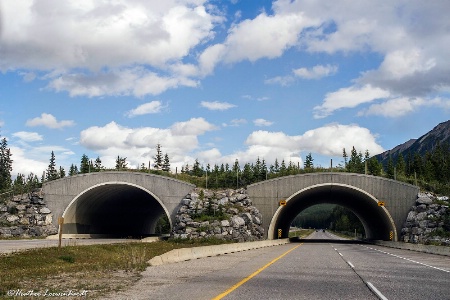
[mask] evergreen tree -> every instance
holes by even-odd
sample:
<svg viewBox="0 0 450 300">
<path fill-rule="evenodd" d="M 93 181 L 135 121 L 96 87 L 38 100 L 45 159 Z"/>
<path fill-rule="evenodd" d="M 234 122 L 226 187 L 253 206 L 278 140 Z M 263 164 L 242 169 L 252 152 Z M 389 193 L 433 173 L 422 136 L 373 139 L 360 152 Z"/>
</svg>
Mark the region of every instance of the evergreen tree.
<svg viewBox="0 0 450 300">
<path fill-rule="evenodd" d="M 90 171 L 90 162 L 88 156 L 85 154 L 83 154 L 81 158 L 80 169 L 80 173 L 84 174 L 85 173 L 89 173 Z"/>
<path fill-rule="evenodd" d="M 161 170 L 163 166 L 163 155 L 161 149 L 161 145 L 158 143 L 156 147 L 156 155 L 153 157 L 154 161 L 154 168 L 157 170 Z"/>
<path fill-rule="evenodd" d="M 94 163 L 93 170 L 93 171 L 98 172 L 104 169 L 103 165 L 102 167 L 102 162 L 99 156 L 98 156 L 95 161 Z"/>
<path fill-rule="evenodd" d="M 287 169 L 284 159 L 283 159 L 279 170 L 279 174 L 282 176 L 288 175 L 287 174 Z"/>
<path fill-rule="evenodd" d="M 367 161 L 368 173 L 368 174 L 376 176 L 381 176 L 383 167 L 381 163 L 374 157 L 372 157 Z"/>
<path fill-rule="evenodd" d="M 397 158 L 396 167 L 397 176 L 404 176 L 406 173 L 406 166 L 404 158 L 402 153 L 401 152 Z"/>
<path fill-rule="evenodd" d="M 346 171 L 347 169 L 348 156 L 345 149 L 345 148 L 343 148 L 343 153 L 344 163 L 344 167 Z"/>
<path fill-rule="evenodd" d="M 53 150 L 51 153 L 50 163 L 46 171 L 46 178 L 45 176 L 46 181 L 50 181 L 53 180 L 58 179 L 58 171 L 56 168 L 56 161 L 55 156 Z"/>
<path fill-rule="evenodd" d="M 36 174 L 30 173 L 27 177 L 26 182 L 27 190 L 30 191 L 31 191 L 39 186 L 39 180 Z"/>
<path fill-rule="evenodd" d="M 306 157 L 304 163 L 304 167 L 305 171 L 310 172 L 314 167 L 313 162 L 314 158 L 313 160 L 312 156 L 310 152 Z"/>
<path fill-rule="evenodd" d="M 63 167 L 61 165 L 59 168 L 58 178 L 64 178 L 66 175 L 66 173 Z"/>
<path fill-rule="evenodd" d="M 395 175 L 395 169 L 393 161 L 391 155 L 389 155 L 388 164 L 387 162 L 386 170 L 386 174 L 388 178 L 393 179 L 394 179 Z"/>
<path fill-rule="evenodd" d="M 78 167 L 76 165 L 72 164 L 71 165 L 69 171 L 69 176 L 73 176 L 78 174 L 79 173 L 78 171 Z"/>
<path fill-rule="evenodd" d="M 128 163 L 126 161 L 126 156 L 125 158 L 118 156 L 116 160 L 116 164 L 115 169 L 120 171 L 121 170 L 125 170 L 127 169 L 127 165 Z"/>
<path fill-rule="evenodd" d="M 202 177 L 204 172 L 198 160 L 199 159 L 196 159 L 193 166 L 192 170 L 192 174 L 193 176 Z"/>
<path fill-rule="evenodd" d="M 362 154 L 360 151 L 359 154 L 355 148 L 356 147 L 352 147 L 350 158 L 348 161 L 347 166 L 347 171 L 353 173 L 364 173 L 365 166 L 362 158 Z"/>
<path fill-rule="evenodd" d="M 14 194 L 23 194 L 25 191 L 25 177 L 23 174 L 19 173 L 13 183 L 13 186 Z"/>
<path fill-rule="evenodd" d="M 12 181 L 11 177 L 12 165 L 13 160 L 11 158 L 12 155 L 10 151 L 10 148 L 7 147 L 7 142 L 6 138 L 3 138 L 0 142 L 0 191 L 3 190 L 8 189 L 11 187 Z"/>
<path fill-rule="evenodd" d="M 168 172 L 170 172 L 170 163 L 168 154 L 166 153 L 164 157 L 163 163 L 162 166 L 162 170 Z"/>
</svg>

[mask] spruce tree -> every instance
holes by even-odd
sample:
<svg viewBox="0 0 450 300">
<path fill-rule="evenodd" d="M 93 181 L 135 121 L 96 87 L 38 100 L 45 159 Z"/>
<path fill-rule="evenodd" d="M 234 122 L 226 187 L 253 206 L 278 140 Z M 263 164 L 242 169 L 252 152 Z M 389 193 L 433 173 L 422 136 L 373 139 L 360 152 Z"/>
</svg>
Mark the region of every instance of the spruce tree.
<svg viewBox="0 0 450 300">
<path fill-rule="evenodd" d="M 313 160 L 312 156 L 310 152 L 306 157 L 304 163 L 304 167 L 305 171 L 310 172 L 314 167 L 313 162 L 314 158 Z"/>
<path fill-rule="evenodd" d="M 97 172 L 101 171 L 104 167 L 102 166 L 102 162 L 99 156 L 98 156 L 95 161 L 94 163 L 94 167 L 93 168 L 95 172 Z"/>
<path fill-rule="evenodd" d="M 156 147 L 156 154 L 153 158 L 154 160 L 154 168 L 157 170 L 161 170 L 163 166 L 163 157 L 161 149 L 161 145 L 158 143 Z"/>
<path fill-rule="evenodd" d="M 121 170 L 125 170 L 127 169 L 127 165 L 128 163 L 126 161 L 126 156 L 125 158 L 118 156 L 116 160 L 116 164 L 115 169 L 119 171 Z"/>
<path fill-rule="evenodd" d="M 51 153 L 50 163 L 46 171 L 46 178 L 45 176 L 46 181 L 50 181 L 53 180 L 58 179 L 58 171 L 56 168 L 56 161 L 55 156 L 53 150 Z"/>
<path fill-rule="evenodd" d="M 88 156 L 85 154 L 83 154 L 81 158 L 80 169 L 80 173 L 84 174 L 85 173 L 89 173 L 90 171 L 90 162 Z"/>
<path fill-rule="evenodd" d="M 170 172 L 170 163 L 168 154 L 166 153 L 164 157 L 164 159 L 162 165 L 162 170 L 168 172 Z"/>
<path fill-rule="evenodd" d="M 12 155 L 10 151 L 10 148 L 7 147 L 7 142 L 6 138 L 3 138 L 0 143 L 0 191 L 3 190 L 8 189 L 11 187 L 12 181 L 11 177 L 12 165 L 13 160 L 11 158 Z"/>
</svg>

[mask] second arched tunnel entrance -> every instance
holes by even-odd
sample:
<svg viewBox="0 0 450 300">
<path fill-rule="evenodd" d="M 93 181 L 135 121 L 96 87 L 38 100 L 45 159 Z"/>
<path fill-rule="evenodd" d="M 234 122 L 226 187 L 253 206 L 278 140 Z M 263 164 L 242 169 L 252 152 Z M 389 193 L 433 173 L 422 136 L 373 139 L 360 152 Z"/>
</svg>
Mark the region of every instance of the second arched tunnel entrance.
<svg viewBox="0 0 450 300">
<path fill-rule="evenodd" d="M 319 204 L 327 203 L 340 205 L 352 211 L 359 219 L 363 225 L 367 239 L 378 240 L 389 240 L 391 231 L 395 241 L 396 235 L 395 225 L 388 211 L 383 207 L 378 205 L 378 201 L 371 195 L 361 190 L 351 186 L 340 184 L 321 184 L 306 188 L 286 199 L 286 205 L 279 207 L 272 220 L 269 229 L 269 237 L 274 239 L 279 238 L 279 231 L 282 238 L 287 238 L 290 226 L 295 217 L 301 212 L 309 207 Z"/>
<path fill-rule="evenodd" d="M 107 183 L 96 186 L 80 194 L 73 200 L 64 213 L 64 221 L 63 234 L 69 234 L 88 235 L 102 237 L 117 237 L 121 238 L 132 237 L 142 237 L 154 235 L 156 231 L 156 225 L 160 217 L 168 215 L 160 203 L 152 194 L 145 190 L 136 186 L 124 183 Z"/>
</svg>

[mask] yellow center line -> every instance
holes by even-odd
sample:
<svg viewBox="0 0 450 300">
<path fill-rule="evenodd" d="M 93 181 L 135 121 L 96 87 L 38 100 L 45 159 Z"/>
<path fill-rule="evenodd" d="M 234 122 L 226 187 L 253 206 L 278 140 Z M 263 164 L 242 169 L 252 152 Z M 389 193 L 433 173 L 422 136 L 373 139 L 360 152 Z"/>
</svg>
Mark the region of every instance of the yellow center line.
<svg viewBox="0 0 450 300">
<path fill-rule="evenodd" d="M 212 300 L 219 300 L 231 293 L 231 292 L 235 290 L 254 277 L 260 273 L 265 269 L 286 255 L 290 252 L 302 245 L 304 243 L 300 243 L 302 244 L 297 245 L 271 261 L 250 275 L 234 285 L 230 288 L 224 292 L 213 298 Z"/>
</svg>

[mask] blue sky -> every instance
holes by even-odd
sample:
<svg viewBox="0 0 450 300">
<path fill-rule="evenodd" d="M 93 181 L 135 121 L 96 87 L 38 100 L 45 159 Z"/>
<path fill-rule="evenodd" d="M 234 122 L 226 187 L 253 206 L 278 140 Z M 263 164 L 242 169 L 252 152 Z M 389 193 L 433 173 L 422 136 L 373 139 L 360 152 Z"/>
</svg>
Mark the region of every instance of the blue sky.
<svg viewBox="0 0 450 300">
<path fill-rule="evenodd" d="M 41 173 L 48 167 L 51 150 L 55 152 L 56 162 L 67 170 L 71 164 L 79 164 L 83 153 L 94 159 L 99 156 L 106 167 L 113 167 L 116 156 L 127 157 L 130 168 L 151 161 L 158 143 L 170 158 L 173 170 L 198 159 L 203 164 L 239 163 L 254 162 L 258 156 L 271 165 L 275 159 L 301 163 L 310 151 L 317 165 L 328 166 L 330 159 L 340 163 L 342 150 L 354 146 L 359 150 L 377 154 L 425 133 L 439 123 L 450 119 L 450 22 L 447 15 L 450 8 L 449 1 L 309 1 L 243 1 L 170 0 L 164 1 L 100 1 L 0 0 L 0 135 L 7 138 L 13 155 L 13 174 Z"/>
</svg>

